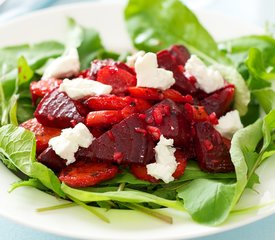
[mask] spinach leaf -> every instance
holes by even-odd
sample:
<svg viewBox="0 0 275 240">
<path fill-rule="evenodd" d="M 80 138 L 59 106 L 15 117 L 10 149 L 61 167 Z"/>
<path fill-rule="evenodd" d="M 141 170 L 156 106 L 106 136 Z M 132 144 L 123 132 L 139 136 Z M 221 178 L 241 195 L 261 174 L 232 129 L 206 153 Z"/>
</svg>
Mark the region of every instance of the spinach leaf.
<svg viewBox="0 0 275 240">
<path fill-rule="evenodd" d="M 65 196 L 60 187 L 60 183 L 58 179 L 54 173 L 44 165 L 40 163 L 35 160 L 35 152 L 36 148 L 35 141 L 35 137 L 33 133 L 28 131 L 21 127 L 17 127 L 9 124 L 4 126 L 0 128 L 0 157 L 2 161 L 6 164 L 10 164 L 28 176 L 32 178 L 38 179 L 42 184 L 56 193 L 59 197 L 65 197 Z"/>
<path fill-rule="evenodd" d="M 101 40 L 98 32 L 95 30 L 91 28 L 86 28 L 77 24 L 75 20 L 72 18 L 68 18 L 69 32 L 68 40 L 66 46 L 67 49 L 74 47 L 78 49 L 78 51 L 82 69 L 89 67 L 91 61 L 94 59 L 104 51 L 104 48 L 101 42 Z"/>
<path fill-rule="evenodd" d="M 220 52 L 215 41 L 212 37 L 202 25 L 192 11 L 187 8 L 180 0 L 172 0 L 168 1 L 164 0 L 153 1 L 143 0 L 130 0 L 125 9 L 125 17 L 127 28 L 133 43 L 136 48 L 142 50 L 155 52 L 169 47 L 174 44 L 183 44 L 192 52 L 209 63 L 216 63 L 217 61 L 228 62 L 227 58 Z"/>
<path fill-rule="evenodd" d="M 227 180 L 216 180 L 202 179 L 198 179 L 191 182 L 186 186 L 177 190 L 179 198 L 183 199 L 185 208 L 190 214 L 194 220 L 200 223 L 204 223 L 212 225 L 217 225 L 223 222 L 227 218 L 229 214 L 231 209 L 231 205 L 234 195 L 235 187 L 235 183 L 231 181 Z"/>
</svg>

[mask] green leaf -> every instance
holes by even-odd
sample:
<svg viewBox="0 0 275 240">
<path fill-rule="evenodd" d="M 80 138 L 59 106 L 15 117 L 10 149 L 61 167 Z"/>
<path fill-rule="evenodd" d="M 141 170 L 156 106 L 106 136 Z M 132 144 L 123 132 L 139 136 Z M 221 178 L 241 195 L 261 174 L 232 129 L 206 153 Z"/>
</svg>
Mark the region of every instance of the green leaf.
<svg viewBox="0 0 275 240">
<path fill-rule="evenodd" d="M 95 57 L 95 55 L 98 55 L 100 51 L 104 51 L 104 48 L 101 42 L 101 40 L 98 32 L 95 30 L 91 28 L 86 28 L 77 24 L 75 20 L 72 18 L 68 18 L 69 32 L 68 40 L 66 46 L 67 49 L 74 47 L 78 49 L 78 51 L 82 69 L 89 67 L 90 63 Z"/>
<path fill-rule="evenodd" d="M 28 64 L 26 60 L 22 55 L 18 60 L 18 80 L 19 80 L 18 84 L 19 86 L 30 81 L 34 74 L 34 73 Z"/>
<path fill-rule="evenodd" d="M 47 191 L 48 189 L 37 179 L 31 179 L 33 178 L 23 181 L 16 182 L 12 184 L 10 190 L 9 188 L 9 192 L 11 192 L 16 189 L 20 187 L 23 187 L 28 186 L 36 188 L 43 191 Z"/>
<path fill-rule="evenodd" d="M 250 36 L 246 36 L 225 41 L 220 44 L 220 48 L 224 50 L 227 54 L 227 55 L 237 67 L 242 63 L 244 62 L 248 55 L 250 48 L 254 48 L 257 47 L 262 53 L 263 60 L 264 66 L 273 66 L 273 68 L 272 72 L 275 72 L 274 65 L 275 67 L 275 39 L 269 36 L 265 35 L 252 35 Z"/>
<path fill-rule="evenodd" d="M 215 41 L 212 37 L 202 25 L 192 11 L 185 6 L 180 0 L 172 0 L 168 1 L 164 0 L 153 1 L 143 0 L 130 0 L 125 9 L 125 17 L 127 28 L 133 43 L 136 48 L 142 50 L 155 52 L 169 47 L 174 44 L 183 44 L 192 52 L 209 63 L 216 63 L 216 61 L 228 62 L 227 60 L 219 50 Z"/>
<path fill-rule="evenodd" d="M 183 199 L 185 208 L 190 214 L 195 221 L 202 223 L 213 225 L 217 225 L 223 222 L 228 216 L 231 210 L 231 205 L 234 195 L 235 187 L 235 183 L 232 183 L 232 181 L 227 181 L 203 179 L 198 179 L 191 182 L 186 186 L 177 190 L 179 198 Z"/>
<path fill-rule="evenodd" d="M 169 207 L 180 210 L 185 210 L 180 202 L 176 201 L 169 200 L 155 196 L 155 195 L 140 191 L 128 189 L 126 189 L 123 191 L 116 191 L 98 192 L 84 191 L 86 190 L 76 189 L 72 188 L 62 183 L 61 188 L 69 197 L 73 197 L 83 202 L 90 202 L 107 201 L 112 200 L 110 201 L 115 201 L 133 203 L 143 203 L 141 202 L 153 203 L 157 204 L 161 206 Z"/>
<path fill-rule="evenodd" d="M 256 98 L 257 100 L 260 104 L 263 109 L 264 109 L 265 113 L 269 113 L 272 109 L 275 109 L 275 92 L 273 89 L 269 88 L 265 88 L 263 89 L 253 90 L 252 93 Z"/>
<path fill-rule="evenodd" d="M 246 64 L 250 73 L 255 77 L 259 79 L 265 80 L 267 81 L 271 80 L 275 80 L 275 73 L 273 72 L 267 72 L 267 70 L 264 64 L 264 62 L 262 54 L 260 50 L 256 48 L 251 48 L 249 51 L 247 61 L 246 59 Z"/>
<path fill-rule="evenodd" d="M 35 142 L 35 137 L 33 133 L 28 131 L 21 127 L 17 127 L 13 125 L 6 125 L 0 128 L 0 156 L 4 163 L 8 162 L 14 166 L 19 170 L 28 176 L 32 178 L 38 179 L 42 184 L 53 191 L 60 196 L 63 197 L 65 196 L 60 187 L 60 183 L 58 179 L 54 173 L 44 165 L 36 161 L 35 156 L 36 147 Z"/>
<path fill-rule="evenodd" d="M 248 88 L 243 78 L 234 67 L 222 65 L 220 64 L 213 65 L 213 67 L 220 72 L 226 81 L 235 85 L 236 88 L 234 98 L 234 109 L 238 110 L 241 116 L 245 115 L 246 114 L 248 109 L 248 105 L 250 101 L 250 93 Z"/>
</svg>

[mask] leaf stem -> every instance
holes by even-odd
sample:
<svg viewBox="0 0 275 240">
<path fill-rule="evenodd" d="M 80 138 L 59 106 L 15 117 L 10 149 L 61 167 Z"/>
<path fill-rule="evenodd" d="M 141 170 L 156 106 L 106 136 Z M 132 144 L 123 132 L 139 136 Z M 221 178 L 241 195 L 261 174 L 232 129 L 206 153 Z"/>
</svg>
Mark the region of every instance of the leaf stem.
<svg viewBox="0 0 275 240">
<path fill-rule="evenodd" d="M 61 204 L 48 207 L 40 208 L 36 209 L 37 212 L 42 212 L 56 210 L 65 208 L 70 207 L 77 206 L 77 204 L 73 202 L 71 202 L 69 203 Z"/>
</svg>

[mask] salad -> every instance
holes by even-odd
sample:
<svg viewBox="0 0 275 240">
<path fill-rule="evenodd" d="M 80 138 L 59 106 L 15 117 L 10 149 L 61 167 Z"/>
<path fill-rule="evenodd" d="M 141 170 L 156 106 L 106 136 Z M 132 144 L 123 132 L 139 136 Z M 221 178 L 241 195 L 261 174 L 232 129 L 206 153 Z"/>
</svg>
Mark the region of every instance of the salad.
<svg viewBox="0 0 275 240">
<path fill-rule="evenodd" d="M 154 210 L 165 207 L 188 212 L 195 221 L 205 224 L 216 225 L 223 223 L 232 211 L 246 188 L 252 188 L 260 182 L 255 170 L 275 152 L 274 138 L 275 118 L 274 104 L 275 94 L 271 84 L 274 79 L 274 57 L 275 41 L 272 36 L 248 36 L 217 43 L 188 8 L 177 0 L 146 1 L 130 0 L 125 9 L 125 20 L 131 39 L 137 51 L 133 53 L 119 54 L 105 50 L 99 35 L 95 30 L 80 26 L 72 19 L 68 18 L 69 32 L 66 44 L 51 41 L 28 45 L 1 48 L 1 103 L 0 156 L 2 162 L 23 180 L 11 185 L 11 191 L 21 186 L 31 186 L 73 203 L 39 209 L 44 210 L 80 205 L 108 223 L 106 216 L 98 212 L 95 207 L 110 209 L 116 208 L 137 210 L 171 223 L 173 218 Z"/>
</svg>

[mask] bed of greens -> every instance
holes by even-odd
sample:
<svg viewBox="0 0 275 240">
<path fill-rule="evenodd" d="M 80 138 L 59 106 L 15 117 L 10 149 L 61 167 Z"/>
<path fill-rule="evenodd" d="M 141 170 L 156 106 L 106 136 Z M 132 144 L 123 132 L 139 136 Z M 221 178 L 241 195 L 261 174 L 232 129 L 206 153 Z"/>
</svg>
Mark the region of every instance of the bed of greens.
<svg viewBox="0 0 275 240">
<path fill-rule="evenodd" d="M 246 36 L 217 43 L 198 20 L 194 13 L 178 0 L 161 0 L 157 1 L 135 0 L 129 0 L 124 12 L 125 22 L 132 41 L 136 49 L 154 52 L 167 48 L 174 44 L 181 44 L 185 46 L 193 53 L 220 71 L 225 79 L 236 86 L 234 106 L 240 113 L 245 127 L 237 132 L 232 139 L 230 153 L 232 161 L 235 167 L 235 173 L 208 173 L 201 171 L 195 161 L 188 163 L 184 175 L 177 180 L 167 184 L 161 183 L 153 184 L 137 179 L 129 173 L 120 174 L 113 179 L 96 186 L 83 189 L 75 189 L 61 183 L 53 171 L 37 161 L 35 155 L 36 147 L 34 134 L 17 126 L 21 123 L 33 117 L 34 108 L 29 90 L 30 83 L 41 78 L 45 66 L 50 59 L 60 56 L 67 49 L 74 47 L 78 49 L 81 63 L 81 69 L 87 68 L 93 59 L 113 58 L 121 60 L 125 59 L 126 54 L 118 54 L 105 49 L 96 30 L 78 25 L 76 21 L 68 18 L 68 35 L 66 43 L 51 41 L 42 42 L 32 45 L 27 44 L 0 48 L 0 95 L 1 99 L 0 158 L 9 169 L 22 178 L 22 181 L 14 183 L 11 187 L 10 191 L 22 186 L 31 186 L 64 199 L 72 200 L 70 204 L 51 207 L 39 210 L 49 210 L 77 204 L 85 208 L 98 216 L 103 220 L 108 222 L 107 218 L 93 207 L 131 209 L 141 211 L 171 223 L 171 217 L 153 210 L 162 207 L 167 207 L 176 209 L 180 211 L 187 211 L 196 222 L 211 225 L 219 225 L 226 220 L 246 188 L 252 188 L 256 184 L 260 184 L 259 179 L 255 171 L 264 161 L 275 153 L 275 93 L 271 82 L 275 80 L 275 38 L 270 35 L 257 35 Z"/>
</svg>

